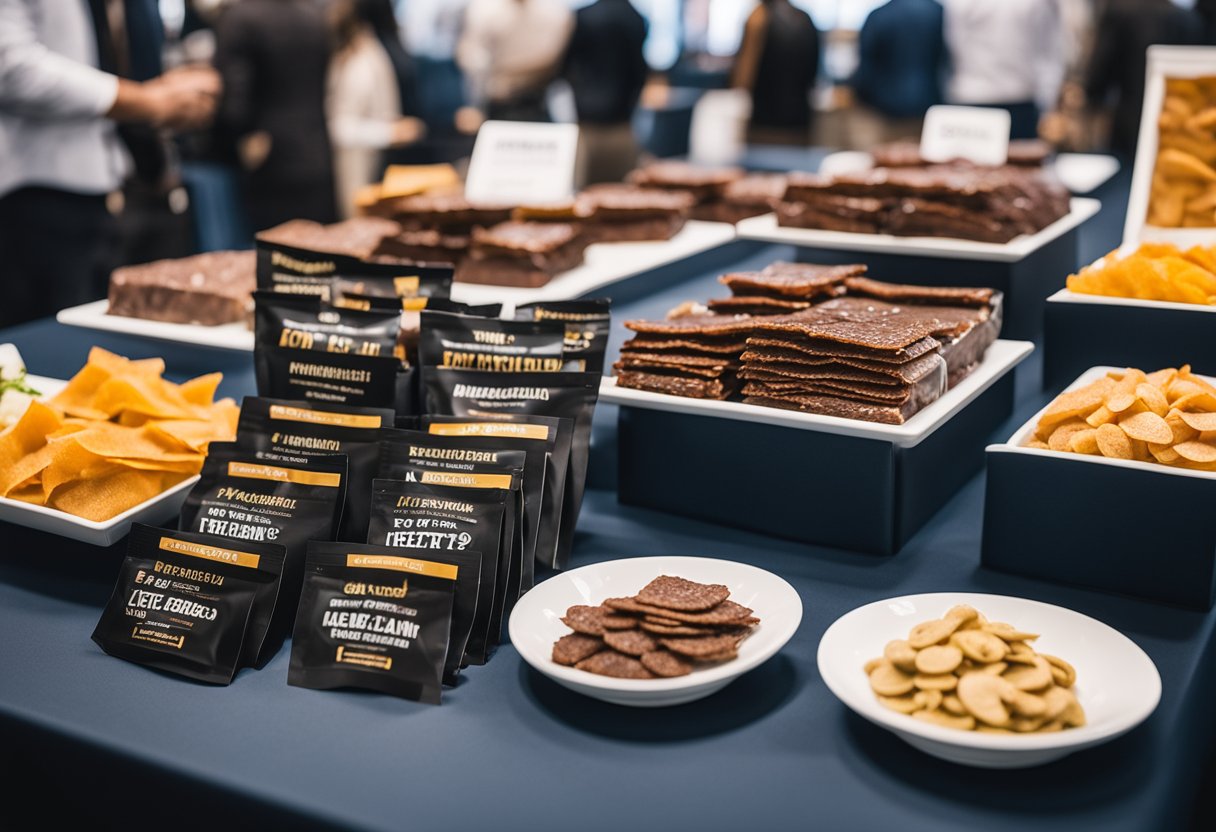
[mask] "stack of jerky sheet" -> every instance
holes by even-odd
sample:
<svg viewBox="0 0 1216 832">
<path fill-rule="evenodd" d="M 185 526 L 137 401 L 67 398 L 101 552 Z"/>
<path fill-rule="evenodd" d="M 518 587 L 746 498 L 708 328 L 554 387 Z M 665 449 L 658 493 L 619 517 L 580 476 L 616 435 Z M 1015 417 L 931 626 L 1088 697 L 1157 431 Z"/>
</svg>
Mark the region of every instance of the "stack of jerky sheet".
<svg viewBox="0 0 1216 832">
<path fill-rule="evenodd" d="M 883 233 L 901 236 L 949 237 L 1002 244 L 1024 234 L 1033 234 L 1067 214 L 1071 206 L 1066 188 L 1036 169 L 1010 166 L 985 168 L 955 163 L 922 167 L 880 168 L 831 176 L 812 174 L 791 174 L 783 200 L 775 205 L 779 225 L 860 233 Z"/>
<path fill-rule="evenodd" d="M 680 309 L 676 318 L 660 322 L 626 322 L 638 334 L 622 346 L 621 360 L 615 365 L 620 386 L 699 398 L 726 399 L 740 395 L 744 402 L 899 425 L 973 371 L 1000 331 L 1002 295 L 987 289 L 906 286 L 879 282 L 860 276 L 865 267 L 775 264 L 761 272 L 729 274 L 721 279 L 736 293 L 730 298 L 709 303 L 714 312 Z M 725 308 L 737 314 L 715 314 Z"/>
</svg>

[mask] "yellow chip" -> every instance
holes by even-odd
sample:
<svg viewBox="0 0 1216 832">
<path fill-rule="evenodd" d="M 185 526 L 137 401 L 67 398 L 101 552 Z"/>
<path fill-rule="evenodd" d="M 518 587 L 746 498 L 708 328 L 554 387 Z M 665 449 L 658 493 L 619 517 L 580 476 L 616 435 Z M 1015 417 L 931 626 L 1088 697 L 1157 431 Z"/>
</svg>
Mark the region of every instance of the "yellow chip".
<svg viewBox="0 0 1216 832">
<path fill-rule="evenodd" d="M 1144 411 L 1127 417 L 1119 421 L 1117 426 L 1133 439 L 1160 444 L 1168 443 L 1173 440 L 1173 433 L 1169 425 L 1163 417 L 1151 411 Z"/>
<path fill-rule="evenodd" d="M 1148 374 L 1147 379 L 1147 383 L 1166 391 L 1169 387 L 1178 376 L 1178 370 L 1174 368 L 1165 368 Z"/>
<path fill-rule="evenodd" d="M 50 408 L 35 399 L 16 423 L 0 434 L 0 471 L 8 470 L 17 464 L 22 458 L 47 444 L 46 436 L 59 429 L 62 423 L 58 415 Z"/>
<path fill-rule="evenodd" d="M 1194 430 L 1199 431 L 1216 431 L 1216 412 L 1205 412 L 1201 413 L 1189 412 L 1179 412 L 1178 417 L 1181 421 Z"/>
<path fill-rule="evenodd" d="M 1104 405 L 1102 405 L 1086 418 L 1086 422 L 1092 427 L 1096 428 L 1102 425 L 1114 422 L 1117 415 Z"/>
<path fill-rule="evenodd" d="M 1137 386 L 1135 393 L 1136 397 L 1151 411 L 1159 416 L 1164 417 L 1169 409 L 1169 404 L 1165 394 L 1160 388 L 1150 383 L 1144 383 Z"/>
<path fill-rule="evenodd" d="M 215 393 L 222 378 L 222 373 L 212 373 L 188 380 L 180 385 L 180 390 L 184 398 L 189 402 L 196 405 L 208 406 L 212 404 Z"/>
<path fill-rule="evenodd" d="M 1173 400 L 1171 404 L 1172 408 L 1182 411 L 1200 411 L 1209 412 L 1216 411 L 1216 396 L 1204 390 L 1198 392 L 1190 393 Z"/>
<path fill-rule="evenodd" d="M 107 520 L 150 499 L 185 478 L 185 474 L 123 470 L 105 475 L 75 481 L 64 485 L 54 491 L 47 503 L 55 508 L 90 520 L 99 521 Z"/>
<path fill-rule="evenodd" d="M 1216 463 L 1216 445 L 1198 441 L 1188 441 L 1174 446 L 1174 450 L 1184 459 L 1197 463 Z"/>
<path fill-rule="evenodd" d="M 1096 429 L 1096 440 L 1100 452 L 1104 457 L 1130 460 L 1135 458 L 1131 440 L 1120 427 L 1114 424 L 1106 423 Z"/>
<path fill-rule="evenodd" d="M 182 448 L 180 443 L 147 426 L 136 428 L 128 428 L 110 423 L 99 423 L 94 426 L 71 435 L 71 439 L 85 449 L 97 455 L 110 458 L 148 459 L 168 462 L 191 461 L 197 458 L 198 453 Z"/>
<path fill-rule="evenodd" d="M 1069 439 L 1069 450 L 1076 453 L 1094 455 L 1100 453 L 1097 441 L 1097 429 L 1085 429 L 1072 434 Z"/>
<path fill-rule="evenodd" d="M 1089 429 L 1088 424 L 1082 419 L 1072 419 L 1055 428 L 1048 440 L 1047 444 L 1051 450 L 1060 451 L 1065 451 L 1069 449 L 1069 442 L 1071 437 L 1078 432 Z"/>
</svg>

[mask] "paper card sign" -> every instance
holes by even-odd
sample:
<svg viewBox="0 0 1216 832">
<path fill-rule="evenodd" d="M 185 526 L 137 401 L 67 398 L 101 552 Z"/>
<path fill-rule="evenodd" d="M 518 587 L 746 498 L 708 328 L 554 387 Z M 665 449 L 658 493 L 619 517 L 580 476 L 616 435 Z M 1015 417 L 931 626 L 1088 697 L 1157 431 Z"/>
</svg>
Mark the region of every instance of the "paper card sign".
<svg viewBox="0 0 1216 832">
<path fill-rule="evenodd" d="M 465 193 L 469 199 L 480 202 L 507 204 L 559 202 L 573 196 L 578 134 L 578 125 L 498 121 L 487 121 L 480 128 L 474 147 L 466 179 Z"/>
<path fill-rule="evenodd" d="M 1007 110 L 996 108 L 939 105 L 931 107 L 926 113 L 921 137 L 920 154 L 926 161 L 941 162 L 963 159 L 982 165 L 1000 165 L 1006 163 L 1009 143 L 1011 118 Z"/>
</svg>

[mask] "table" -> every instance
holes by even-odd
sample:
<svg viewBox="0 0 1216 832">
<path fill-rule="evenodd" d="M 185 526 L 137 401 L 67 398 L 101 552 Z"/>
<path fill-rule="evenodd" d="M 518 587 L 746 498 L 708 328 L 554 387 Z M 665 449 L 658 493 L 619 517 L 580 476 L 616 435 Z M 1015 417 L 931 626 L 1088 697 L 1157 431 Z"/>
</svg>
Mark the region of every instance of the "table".
<svg viewBox="0 0 1216 832">
<path fill-rule="evenodd" d="M 797 544 L 617 505 L 611 489 L 615 413 L 605 406 L 597 414 L 592 482 L 576 538 L 574 565 L 643 554 L 696 554 L 743 560 L 781 574 L 801 593 L 807 613 L 800 629 L 781 654 L 708 700 L 675 709 L 633 711 L 582 698 L 533 672 L 506 646 L 485 668 L 473 668 L 438 708 L 366 693 L 303 690 L 286 686 L 287 649 L 260 671 L 243 670 L 228 689 L 199 685 L 107 657 L 87 639 L 113 584 L 123 547 L 101 550 L 6 526 L 0 566 L 0 774 L 14 795 L 50 788 L 52 808 L 97 817 L 102 812 L 191 828 L 224 823 L 271 823 L 292 828 L 586 830 L 721 828 L 959 830 L 1185 829 L 1216 729 L 1210 704 L 1216 685 L 1216 617 L 998 574 L 978 567 L 983 476 L 975 477 L 895 558 L 880 558 Z M 1021 595 L 1067 606 L 1118 627 L 1144 648 L 1157 664 L 1165 686 L 1160 707 L 1147 723 L 1122 739 L 1037 770 L 998 772 L 964 769 L 922 755 L 881 729 L 854 717 L 828 692 L 815 671 L 817 640 L 837 616 L 877 598 L 927 591 L 976 591 Z M 0 332 L 0 341 L 16 341 L 36 374 L 65 376 L 79 367 L 93 342 L 135 357 L 163 354 L 175 379 L 217 368 L 227 374 L 220 392 L 234 396 L 253 391 L 248 356 L 198 353 L 40 322 Z M 712 296 L 719 265 L 681 283 L 644 275 L 622 290 L 618 320 L 657 312 L 679 300 Z M 1020 405 L 997 436 L 1006 436 L 1045 400 L 1034 365 L 1019 375 Z M 791 255 L 781 247 L 743 245 L 724 251 L 743 269 Z M 0 828 L 16 816 L 13 800 L 0 802 Z"/>
</svg>

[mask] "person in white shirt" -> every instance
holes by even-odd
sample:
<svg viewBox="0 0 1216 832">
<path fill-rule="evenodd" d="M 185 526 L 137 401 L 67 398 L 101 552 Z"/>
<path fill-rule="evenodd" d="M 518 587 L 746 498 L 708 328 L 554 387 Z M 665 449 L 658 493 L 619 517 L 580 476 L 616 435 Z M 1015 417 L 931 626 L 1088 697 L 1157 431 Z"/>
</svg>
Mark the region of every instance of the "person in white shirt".
<svg viewBox="0 0 1216 832">
<path fill-rule="evenodd" d="M 549 84 L 557 74 L 573 29 L 574 17 L 569 7 L 560 0 L 472 0 L 466 11 L 463 31 L 457 46 L 456 59 L 467 80 L 473 105 L 491 119 L 530 121 L 549 121 L 546 94 Z"/>
<path fill-rule="evenodd" d="M 413 143 L 422 137 L 426 126 L 416 117 L 403 117 L 397 78 L 392 62 L 369 23 L 369 15 L 376 0 L 338 0 L 333 9 L 334 28 L 337 38 L 337 49 L 330 64 L 327 86 L 326 108 L 334 157 L 335 190 L 339 215 L 344 219 L 352 216 L 358 190 L 380 178 L 383 149 Z"/>
<path fill-rule="evenodd" d="M 1011 112 L 1011 138 L 1033 138 L 1037 136 L 1039 116 L 1055 107 L 1065 75 L 1066 53 L 1065 33 L 1056 0 L 941 0 L 945 13 L 945 30 L 951 70 L 945 95 L 949 103 L 977 106 L 997 106 Z"/>
<path fill-rule="evenodd" d="M 196 70 L 175 71 L 141 84 L 101 70 L 103 45 L 112 48 L 122 40 L 99 30 L 95 21 L 107 21 L 106 0 L 0 0 L 0 273 L 5 301 L 0 307 L 0 327 L 51 314 L 61 308 L 90 300 L 98 281 L 99 254 L 107 225 L 106 195 L 118 189 L 129 166 L 113 121 L 139 122 L 170 129 L 191 129 L 205 124 L 214 110 L 219 83 L 212 72 Z"/>
</svg>

